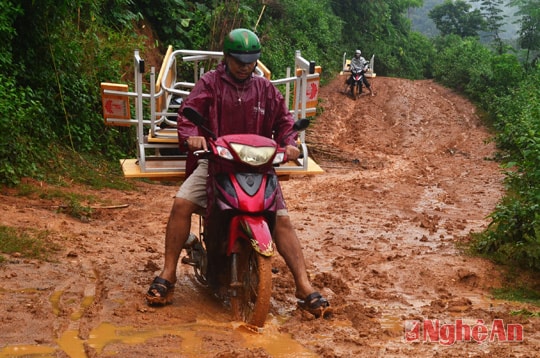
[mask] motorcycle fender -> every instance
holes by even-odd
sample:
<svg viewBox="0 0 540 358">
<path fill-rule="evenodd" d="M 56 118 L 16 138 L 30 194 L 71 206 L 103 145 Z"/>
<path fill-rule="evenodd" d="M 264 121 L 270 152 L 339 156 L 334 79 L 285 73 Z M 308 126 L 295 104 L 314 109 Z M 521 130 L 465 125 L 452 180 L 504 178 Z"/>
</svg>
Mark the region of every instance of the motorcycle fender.
<svg viewBox="0 0 540 358">
<path fill-rule="evenodd" d="M 267 222 L 263 216 L 235 216 L 231 221 L 229 232 L 228 255 L 236 251 L 236 246 L 237 240 L 242 239 L 248 240 L 252 245 L 254 250 L 264 256 L 273 256 L 273 245 L 272 236 Z"/>
</svg>

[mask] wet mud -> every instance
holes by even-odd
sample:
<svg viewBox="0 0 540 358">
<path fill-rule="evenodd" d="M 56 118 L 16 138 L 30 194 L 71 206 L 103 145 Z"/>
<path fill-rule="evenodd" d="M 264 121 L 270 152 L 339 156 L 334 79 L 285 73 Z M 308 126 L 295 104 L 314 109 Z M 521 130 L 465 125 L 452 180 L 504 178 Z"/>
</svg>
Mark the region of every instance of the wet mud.
<svg viewBox="0 0 540 358">
<path fill-rule="evenodd" d="M 50 200 L 19 196 L 4 187 L 0 196 L 0 224 L 18 227 L 31 227 L 48 232 L 48 237 L 63 247 L 51 263 L 11 256 L 0 267 L 0 357 L 428 357 L 535 357 L 540 347 L 539 318 L 513 314 L 519 310 L 537 311 L 526 304 L 492 299 L 491 289 L 502 286 L 505 277 L 501 269 L 488 261 L 467 255 L 460 247 L 475 232 L 481 232 L 489 223 L 488 217 L 503 194 L 501 169 L 493 159 L 495 148 L 473 105 L 457 94 L 432 82 L 378 77 L 372 80 L 375 97 L 365 95 L 355 101 L 341 93 L 344 78 L 338 78 L 320 89 L 322 113 L 307 131 L 306 139 L 311 154 L 326 172 L 322 175 L 294 177 L 282 184 L 292 219 L 304 249 L 310 277 L 318 290 L 330 301 L 334 312 L 330 319 L 316 319 L 297 308 L 292 277 L 279 254 L 273 257 L 273 291 L 270 312 L 264 330 L 256 334 L 231 320 L 229 310 L 197 284 L 189 267 L 180 265 L 173 304 L 162 308 L 147 307 L 143 296 L 163 263 L 165 227 L 177 183 L 137 183 L 137 191 L 93 190 L 78 186 L 57 189 L 87 194 L 120 209 L 96 209 L 87 223 L 50 209 Z M 44 183 L 28 182 L 44 188 Z"/>
</svg>

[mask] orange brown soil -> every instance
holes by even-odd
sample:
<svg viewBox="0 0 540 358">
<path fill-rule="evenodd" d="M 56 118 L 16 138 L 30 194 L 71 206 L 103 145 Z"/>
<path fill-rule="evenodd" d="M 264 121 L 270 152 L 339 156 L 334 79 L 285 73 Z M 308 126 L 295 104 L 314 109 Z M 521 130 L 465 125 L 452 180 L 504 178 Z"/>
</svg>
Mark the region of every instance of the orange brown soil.
<svg viewBox="0 0 540 358">
<path fill-rule="evenodd" d="M 137 183 L 136 191 L 94 190 L 80 187 L 54 188 L 93 196 L 100 202 L 120 208 L 95 209 L 87 223 L 54 211 L 55 201 L 19 196 L 4 188 L 0 196 L 0 224 L 16 227 L 30 227 L 49 232 L 49 237 L 63 247 L 51 263 L 8 256 L 0 268 L 0 357 L 24 356 L 57 357 L 382 357 L 423 356 L 456 357 L 533 357 L 540 348 L 539 319 L 511 314 L 517 309 L 533 309 L 526 305 L 492 299 L 490 290 L 503 284 L 501 270 L 488 261 L 463 254 L 455 244 L 468 241 L 471 232 L 481 232 L 489 223 L 488 216 L 503 194 L 501 170 L 493 160 L 494 146 L 487 143 L 491 135 L 483 126 L 472 103 L 433 82 L 378 77 L 372 80 L 376 97 L 363 96 L 355 101 L 341 93 L 343 77 L 321 88 L 322 112 L 306 135 L 311 154 L 326 172 L 319 176 L 294 178 L 282 183 L 293 222 L 302 243 L 312 282 L 330 301 L 335 311 L 332 319 L 319 321 L 296 309 L 292 277 L 278 254 L 274 257 L 273 296 L 266 328 L 260 335 L 244 331 L 237 322 L 231 322 L 228 310 L 195 283 L 189 267 L 179 267 L 174 303 L 164 308 L 149 308 L 143 297 L 153 277 L 161 269 L 165 226 L 176 185 Z M 459 320 L 472 327 L 482 321 L 489 330 L 497 319 L 524 327 L 523 342 L 467 341 L 463 338 L 450 345 L 426 341 L 406 342 L 405 331 L 415 321 L 431 320 L 455 326 Z"/>
</svg>

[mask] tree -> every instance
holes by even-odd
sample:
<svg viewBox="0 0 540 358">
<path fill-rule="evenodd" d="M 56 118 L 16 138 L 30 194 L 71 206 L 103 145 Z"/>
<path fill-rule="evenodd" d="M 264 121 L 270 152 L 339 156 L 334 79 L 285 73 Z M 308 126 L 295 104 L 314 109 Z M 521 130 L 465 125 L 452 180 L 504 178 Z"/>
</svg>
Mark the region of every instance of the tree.
<svg viewBox="0 0 540 358">
<path fill-rule="evenodd" d="M 337 69 L 341 58 L 339 45 L 342 40 L 341 36 L 343 23 L 331 10 L 328 0 L 322 1 L 300 0 L 282 0 L 278 2 L 270 2 L 257 29 L 263 48 L 261 59 L 277 77 L 284 76 L 287 68 L 294 64 L 294 50 L 300 50 L 303 57 L 323 66 L 323 76 L 332 72 L 329 68 Z"/>
<path fill-rule="evenodd" d="M 495 48 L 498 54 L 504 54 L 504 44 L 500 36 L 505 17 L 501 8 L 504 4 L 503 5 L 503 0 L 472 0 L 480 3 L 480 8 L 485 19 L 486 23 L 486 31 L 493 37 L 493 41 L 495 45 Z"/>
<path fill-rule="evenodd" d="M 420 66 L 428 56 L 425 52 L 426 48 L 422 40 L 417 35 L 411 36 L 411 27 L 410 20 L 405 16 L 408 8 L 421 6 L 421 0 L 393 0 L 389 1 L 377 0 L 370 1 L 358 0 L 332 0 L 331 5 L 334 13 L 344 21 L 342 38 L 345 51 L 354 51 L 357 47 L 368 56 L 375 54 L 377 59 L 377 72 L 389 75 L 416 78 L 420 77 L 422 73 Z"/>
<path fill-rule="evenodd" d="M 428 15 L 435 23 L 442 36 L 445 36 L 451 34 L 455 34 L 463 38 L 466 37 L 477 37 L 479 31 L 485 29 L 486 23 L 479 9 L 471 10 L 472 6 L 464 1 L 460 0 L 453 1 L 451 0 L 446 0 L 444 4 L 436 6 L 430 11 Z"/>
<path fill-rule="evenodd" d="M 412 29 L 421 33 L 430 38 L 433 38 L 439 35 L 439 32 L 436 27 L 434 22 L 428 17 L 428 14 L 433 8 L 441 3 L 441 0 L 424 0 L 422 5 L 418 8 L 412 8 L 408 9 L 407 13 L 407 17 L 411 20 Z"/>
<path fill-rule="evenodd" d="M 540 49 L 540 0 L 512 0 L 510 4 L 518 7 L 519 11 L 515 14 L 522 17 L 517 22 L 521 24 L 521 28 L 519 32 L 519 40 L 521 48 L 526 49 L 527 53 L 525 62 L 528 63 L 532 52 L 538 52 Z"/>
</svg>

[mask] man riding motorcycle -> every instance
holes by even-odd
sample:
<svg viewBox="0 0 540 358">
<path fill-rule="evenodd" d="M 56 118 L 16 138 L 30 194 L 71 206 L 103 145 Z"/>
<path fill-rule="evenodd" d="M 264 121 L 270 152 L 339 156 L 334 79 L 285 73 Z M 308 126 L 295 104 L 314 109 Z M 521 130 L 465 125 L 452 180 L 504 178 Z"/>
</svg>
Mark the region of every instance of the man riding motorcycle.
<svg viewBox="0 0 540 358">
<path fill-rule="evenodd" d="M 186 171 L 188 175 L 179 190 L 174 200 L 165 234 L 165 262 L 161 272 L 153 281 L 146 295 L 148 305 L 163 305 L 171 303 L 174 290 L 177 281 L 176 272 L 180 254 L 189 236 L 191 223 L 191 215 L 206 207 L 207 199 L 207 163 L 198 160 L 192 153 L 197 150 L 207 150 L 207 140 L 195 125 L 183 116 L 183 108 L 191 108 L 208 119 L 207 127 L 218 136 L 230 134 L 248 133 L 273 138 L 285 148 L 287 157 L 294 160 L 299 154 L 293 130 L 294 119 L 288 108 L 284 98 L 275 86 L 266 79 L 253 74 L 261 53 L 261 45 L 256 34 L 249 30 L 241 28 L 232 30 L 225 38 L 223 48 L 224 58 L 215 70 L 207 72 L 196 84 L 178 112 L 178 128 L 179 142 L 184 150 L 189 150 L 188 161 Z M 312 285 L 308 276 L 301 246 L 289 217 L 285 202 L 279 189 L 278 208 L 275 227 L 273 235 L 278 252 L 282 255 L 294 278 L 299 308 L 307 311 L 318 317 L 329 311 L 329 303 Z"/>
<path fill-rule="evenodd" d="M 352 72 L 363 71 L 365 74 L 369 68 L 369 62 L 365 58 L 361 56 L 361 50 L 357 49 L 353 57 L 350 62 L 350 71 Z M 372 96 L 373 94 L 370 83 L 368 81 L 365 75 L 362 78 L 362 80 L 364 85 L 369 91 Z M 352 73 L 347 82 L 350 86 L 353 82 Z"/>
</svg>

